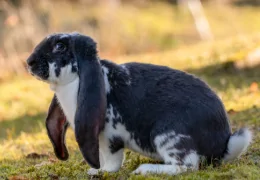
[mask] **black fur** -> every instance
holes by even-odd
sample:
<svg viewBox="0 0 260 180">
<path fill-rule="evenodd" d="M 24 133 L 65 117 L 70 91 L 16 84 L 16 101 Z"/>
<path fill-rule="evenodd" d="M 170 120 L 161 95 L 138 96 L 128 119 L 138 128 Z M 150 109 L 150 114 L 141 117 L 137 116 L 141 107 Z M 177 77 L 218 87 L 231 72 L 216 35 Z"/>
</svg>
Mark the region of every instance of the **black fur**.
<svg viewBox="0 0 260 180">
<path fill-rule="evenodd" d="M 111 153 L 114 153 L 123 148 L 124 148 L 124 142 L 121 137 L 118 137 L 116 136 L 111 139 L 110 140 L 110 148 L 109 146 Z"/>
<path fill-rule="evenodd" d="M 55 71 L 56 76 L 60 76 L 60 69 L 68 64 L 72 65 L 72 73 L 78 72 L 80 81 L 78 97 L 77 111 L 75 117 L 75 130 L 77 142 L 84 157 L 92 167 L 99 168 L 98 143 L 98 136 L 106 124 L 111 123 L 115 131 L 118 123 L 122 123 L 130 134 L 130 140 L 134 140 L 139 147 L 145 152 L 157 154 L 156 146 L 154 141 L 157 136 L 172 133 L 171 135 L 165 137 L 160 144 L 160 149 L 172 142 L 177 142 L 171 146 L 167 147 L 167 154 L 178 158 L 182 158 L 188 153 L 194 151 L 199 155 L 205 156 L 208 160 L 222 158 L 226 152 L 227 144 L 231 134 L 228 118 L 222 102 L 206 83 L 194 76 L 178 70 L 163 66 L 140 63 L 128 63 L 119 65 L 106 60 L 99 61 L 95 43 L 90 37 L 79 35 L 59 37 L 62 36 L 53 36 L 46 39 L 36 47 L 34 53 L 28 58 L 27 62 L 32 72 L 43 79 L 48 79 L 48 64 L 55 60 L 57 67 Z M 115 136 L 110 140 L 110 152 L 114 153 L 128 145 L 120 136 Z M 68 48 L 61 52 L 53 52 L 53 46 L 59 42 L 63 43 Z M 105 92 L 105 87 L 104 76 L 107 76 L 110 88 L 108 93 Z M 173 149 L 182 150 L 178 153 L 172 153 Z M 113 107 L 113 112 L 108 111 L 109 107 Z M 115 116 L 110 123 L 112 112 Z M 103 70 L 108 69 L 108 74 Z M 180 135 L 184 135 L 177 141 Z M 166 159 L 165 164 L 170 163 Z"/>
<path fill-rule="evenodd" d="M 191 137 L 191 139 L 184 138 L 177 144 L 173 147 L 179 149 L 194 150 L 200 155 L 206 156 L 208 158 L 216 158 L 223 157 L 231 132 L 227 116 L 223 104 L 214 92 L 209 88 L 207 84 L 194 76 L 181 71 L 162 66 L 138 63 L 128 63 L 120 65 L 115 64 L 106 60 L 102 60 L 101 65 L 107 67 L 109 71 L 108 77 L 111 88 L 111 92 L 107 96 L 108 107 L 110 103 L 119 112 L 122 118 L 112 120 L 114 124 L 121 122 L 126 126 L 127 131 L 131 132 L 131 136 L 144 151 L 155 152 L 154 138 L 158 135 L 173 131 L 177 134 L 183 134 Z M 160 145 L 162 146 L 174 137 L 169 137 Z"/>
<path fill-rule="evenodd" d="M 73 49 L 73 53 L 76 58 L 78 66 L 79 82 L 79 86 L 77 102 L 77 110 L 75 116 L 75 129 L 76 139 L 79 145 L 81 151 L 84 157 L 91 166 L 98 169 L 100 167 L 99 156 L 99 143 L 98 136 L 101 130 L 103 130 L 105 121 L 106 103 L 105 87 L 101 68 L 97 58 L 96 49 L 96 45 L 94 41 L 90 38 L 86 36 L 77 36 L 72 38 Z"/>
</svg>

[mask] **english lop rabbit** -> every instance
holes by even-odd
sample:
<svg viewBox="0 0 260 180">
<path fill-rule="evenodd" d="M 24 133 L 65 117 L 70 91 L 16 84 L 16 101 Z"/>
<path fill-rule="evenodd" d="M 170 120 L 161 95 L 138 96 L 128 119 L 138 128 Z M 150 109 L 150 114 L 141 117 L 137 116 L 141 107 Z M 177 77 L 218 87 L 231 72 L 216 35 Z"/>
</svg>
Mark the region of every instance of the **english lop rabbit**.
<svg viewBox="0 0 260 180">
<path fill-rule="evenodd" d="M 67 160 L 69 155 L 65 144 L 64 135 L 69 124 L 73 129 L 81 152 L 84 158 L 92 168 L 88 173 L 93 174 L 102 171 L 115 172 L 119 170 L 124 158 L 123 149 L 127 148 L 149 157 L 162 161 L 164 164 L 142 164 L 133 172 L 142 174 L 151 173 L 165 173 L 175 175 L 189 170 L 198 170 L 200 159 L 204 157 L 209 163 L 213 160 L 222 161 L 230 161 L 240 156 L 248 147 L 252 138 L 251 132 L 246 128 L 241 129 L 232 134 L 227 114 L 221 101 L 215 93 L 203 81 L 190 74 L 163 66 L 139 63 L 116 64 L 107 60 L 100 60 L 98 54 L 94 40 L 87 36 L 76 33 L 56 33 L 44 38 L 35 48 L 33 52 L 27 60 L 28 68 L 32 75 L 39 79 L 48 83 L 55 94 L 52 100 L 46 120 L 48 135 L 53 145 L 56 156 L 62 160 Z"/>
</svg>

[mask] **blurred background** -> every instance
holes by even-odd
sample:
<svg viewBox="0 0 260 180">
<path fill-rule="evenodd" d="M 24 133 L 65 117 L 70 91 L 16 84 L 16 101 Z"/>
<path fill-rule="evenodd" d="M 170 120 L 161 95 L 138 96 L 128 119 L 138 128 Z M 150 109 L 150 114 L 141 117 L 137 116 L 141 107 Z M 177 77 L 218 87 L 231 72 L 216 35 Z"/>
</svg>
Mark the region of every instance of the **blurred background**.
<svg viewBox="0 0 260 180">
<path fill-rule="evenodd" d="M 24 63 L 32 49 L 47 34 L 55 32 L 68 32 L 75 31 L 86 34 L 94 38 L 98 43 L 100 53 L 101 57 L 110 58 L 126 55 L 163 51 L 197 43 L 203 41 L 213 41 L 233 36 L 250 34 L 259 32 L 260 27 L 260 23 L 259 19 L 260 15 L 260 0 L 54 0 L 43 0 L 39 1 L 31 0 L 0 0 L 0 78 L 13 74 L 25 73 Z"/>
<path fill-rule="evenodd" d="M 165 65 L 191 73 L 206 81 L 222 100 L 229 115 L 233 131 L 244 126 L 252 128 L 255 136 L 254 143 L 242 160 L 230 165 L 222 166 L 217 169 L 207 168 L 200 174 L 187 173 L 182 179 L 203 179 L 202 176 L 212 179 L 259 179 L 260 156 L 259 152 L 260 146 L 260 35 L 260 0 L 0 0 L 0 179 L 60 179 L 76 179 L 80 176 L 85 177 L 87 165 L 81 165 L 82 158 L 71 129 L 68 130 L 66 139 L 70 155 L 69 161 L 64 162 L 58 161 L 53 152 L 52 146 L 46 132 L 45 121 L 46 115 L 53 93 L 49 88 L 48 84 L 37 80 L 27 73 L 25 61 L 34 48 L 46 35 L 56 32 L 71 32 L 76 31 L 91 36 L 98 43 L 99 57 L 118 63 L 123 63 L 132 61 Z M 127 179 L 132 171 L 142 162 L 150 162 L 140 158 L 138 154 L 128 152 L 123 170 L 109 179 Z M 159 179 L 165 179 L 161 175 Z"/>
</svg>

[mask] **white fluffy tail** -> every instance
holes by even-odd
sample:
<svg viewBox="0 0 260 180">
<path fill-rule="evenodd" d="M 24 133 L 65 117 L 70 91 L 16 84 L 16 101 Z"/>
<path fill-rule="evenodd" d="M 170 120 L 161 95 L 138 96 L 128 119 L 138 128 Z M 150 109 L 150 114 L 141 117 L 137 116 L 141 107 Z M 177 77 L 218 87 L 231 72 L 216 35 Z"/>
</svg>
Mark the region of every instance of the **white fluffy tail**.
<svg viewBox="0 0 260 180">
<path fill-rule="evenodd" d="M 235 159 L 240 156 L 243 152 L 245 152 L 248 147 L 250 144 L 252 140 L 252 133 L 249 129 L 245 128 L 241 128 L 243 129 L 240 129 L 231 135 L 229 140 L 227 144 L 227 151 L 224 156 L 223 160 L 225 161 L 223 162 L 231 161 Z"/>
</svg>

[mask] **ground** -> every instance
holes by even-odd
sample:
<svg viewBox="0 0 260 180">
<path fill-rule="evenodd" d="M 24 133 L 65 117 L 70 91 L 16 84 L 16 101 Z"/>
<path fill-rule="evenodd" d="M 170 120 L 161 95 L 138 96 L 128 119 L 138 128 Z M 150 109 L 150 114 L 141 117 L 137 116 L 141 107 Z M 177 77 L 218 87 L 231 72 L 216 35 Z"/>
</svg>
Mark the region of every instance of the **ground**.
<svg viewBox="0 0 260 180">
<path fill-rule="evenodd" d="M 133 152 L 126 150 L 126 158 L 123 166 L 118 173 L 107 173 L 95 177 L 91 177 L 86 174 L 89 167 L 87 164 L 82 163 L 82 156 L 78 148 L 73 134 L 70 128 L 67 134 L 66 140 L 70 156 L 68 161 L 59 161 L 54 155 L 51 143 L 47 136 L 44 121 L 52 94 L 47 84 L 36 80 L 29 76 L 16 77 L 0 82 L 0 179 L 90 179 L 94 178 L 107 179 L 186 179 L 258 179 L 260 176 L 260 109 L 260 92 L 258 88 L 260 75 L 259 66 L 248 69 L 237 69 L 235 63 L 240 60 L 243 60 L 247 53 L 259 45 L 260 35 L 242 36 L 210 44 L 204 43 L 180 48 L 176 50 L 158 53 L 116 58 L 114 61 L 119 62 L 135 61 L 158 64 L 162 64 L 194 74 L 206 81 L 219 96 L 223 101 L 228 112 L 233 130 L 246 126 L 251 128 L 254 133 L 254 140 L 248 151 L 235 161 L 215 167 L 202 165 L 200 170 L 196 172 L 188 172 L 177 176 L 157 175 L 150 175 L 146 176 L 129 174 L 140 164 L 146 162 L 156 162 Z"/>
</svg>

